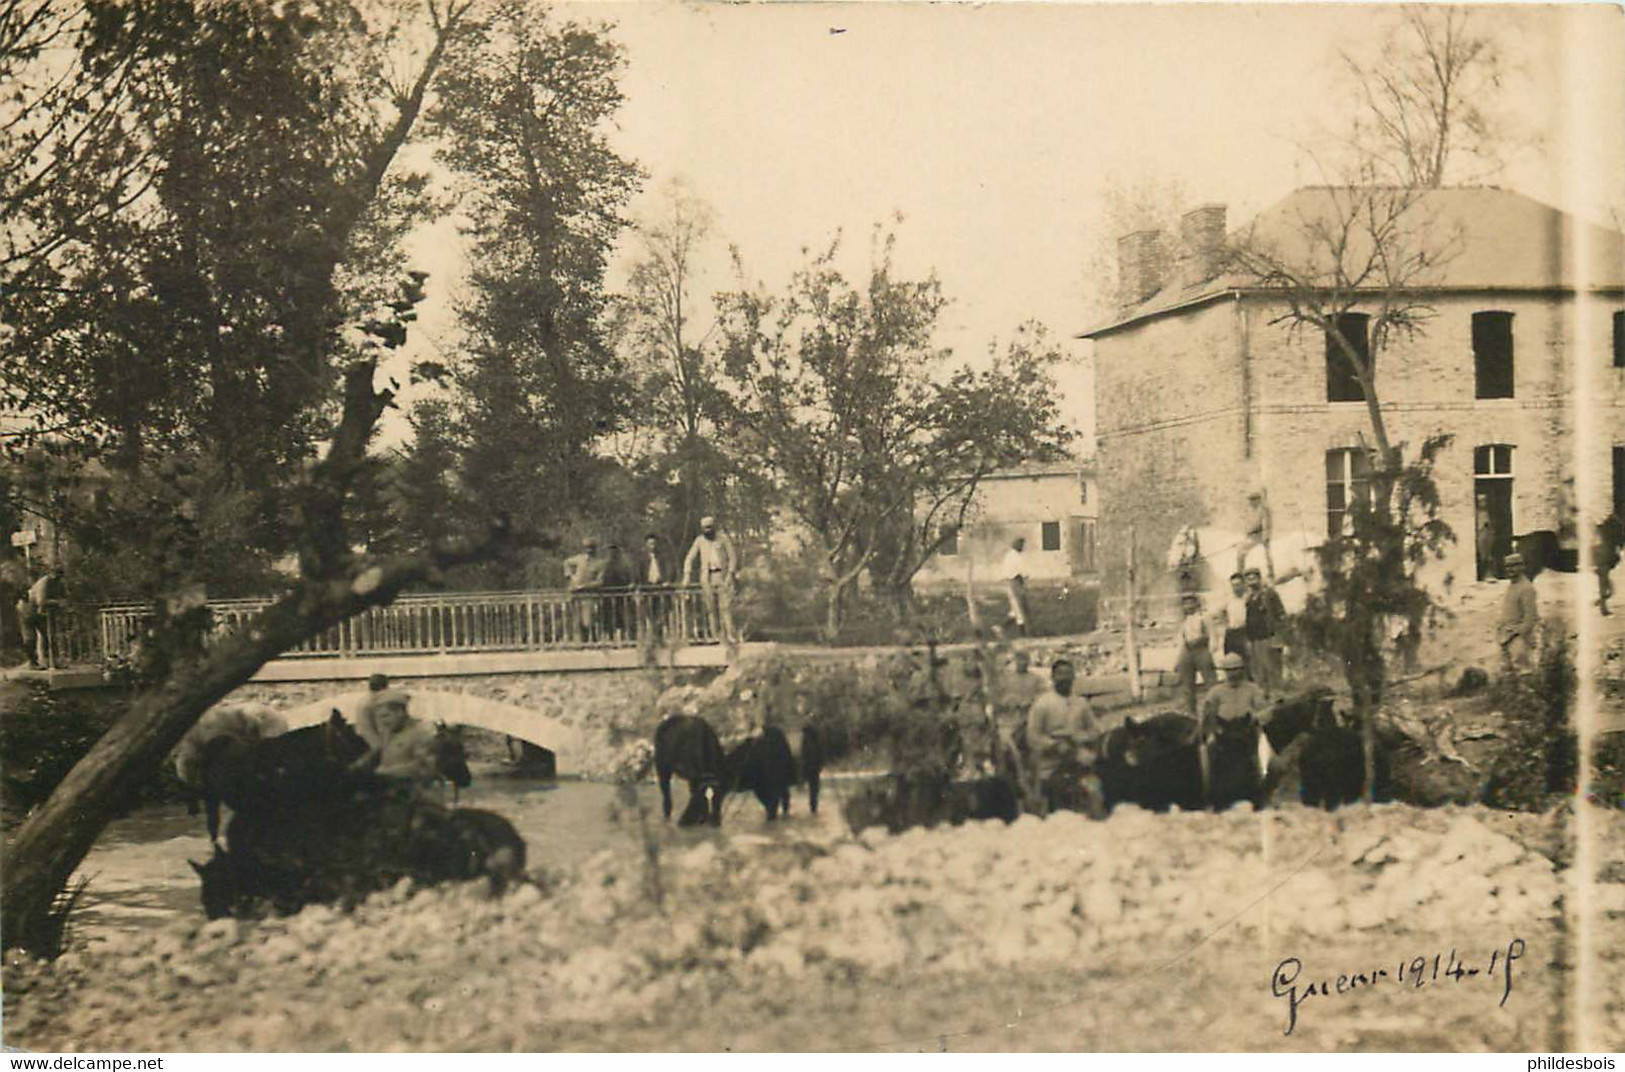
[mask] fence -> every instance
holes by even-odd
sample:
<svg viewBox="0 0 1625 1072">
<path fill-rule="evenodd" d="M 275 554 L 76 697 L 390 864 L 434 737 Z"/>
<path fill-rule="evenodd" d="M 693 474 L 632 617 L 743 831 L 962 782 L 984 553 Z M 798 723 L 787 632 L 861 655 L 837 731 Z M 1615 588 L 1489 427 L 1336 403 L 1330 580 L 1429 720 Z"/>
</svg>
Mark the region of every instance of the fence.
<svg viewBox="0 0 1625 1072">
<path fill-rule="evenodd" d="M 590 592 L 516 591 L 405 595 L 387 606 L 371 608 L 316 635 L 282 654 L 281 658 L 319 659 L 370 656 L 532 651 L 708 644 L 721 641 L 698 586 Z M 129 657 L 148 628 L 152 612 L 145 606 L 113 605 L 96 608 L 57 605 L 48 609 L 48 643 L 53 666 L 66 666 Z M 249 625 L 273 600 L 228 600 L 209 603 L 213 619 L 211 640 L 231 636 Z"/>
</svg>

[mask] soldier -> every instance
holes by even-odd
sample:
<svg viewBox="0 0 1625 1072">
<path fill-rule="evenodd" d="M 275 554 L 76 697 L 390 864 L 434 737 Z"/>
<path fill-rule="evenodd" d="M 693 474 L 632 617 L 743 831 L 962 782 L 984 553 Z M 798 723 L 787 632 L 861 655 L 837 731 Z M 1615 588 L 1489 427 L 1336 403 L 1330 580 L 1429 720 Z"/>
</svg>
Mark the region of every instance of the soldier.
<svg viewBox="0 0 1625 1072">
<path fill-rule="evenodd" d="M 1616 512 L 1611 512 L 1609 516 L 1598 524 L 1593 552 L 1593 562 L 1598 578 L 1598 606 L 1601 614 L 1608 617 L 1611 613 L 1608 603 L 1613 591 L 1611 572 L 1619 562 L 1621 546 L 1625 546 L 1625 523 L 1622 523 Z"/>
<path fill-rule="evenodd" d="M 598 542 L 596 537 L 589 536 L 584 539 L 582 552 L 567 559 L 565 565 L 568 590 L 573 593 L 589 593 L 601 587 L 604 573 L 604 560 L 598 556 Z M 574 639 L 584 641 L 595 639 L 598 624 L 597 601 L 580 594 L 573 602 L 572 630 L 576 635 Z"/>
<path fill-rule="evenodd" d="M 1504 566 L 1510 586 L 1503 600 L 1502 614 L 1498 626 L 1498 640 L 1501 648 L 1503 665 L 1506 669 L 1527 667 L 1537 638 L 1539 617 L 1536 593 L 1533 585 L 1524 575 L 1522 555 L 1514 553 L 1506 556 Z"/>
<path fill-rule="evenodd" d="M 1028 714 L 1026 729 L 1027 741 L 1032 757 L 1031 777 L 1037 783 L 1028 790 L 1044 797 L 1047 807 L 1054 808 L 1052 793 L 1044 787 L 1057 772 L 1088 767 L 1094 760 L 1093 746 L 1101 735 L 1102 730 L 1087 699 L 1080 695 L 1072 695 L 1076 677 L 1073 665 L 1067 658 L 1057 658 L 1051 666 L 1051 691 L 1035 700 Z"/>
<path fill-rule="evenodd" d="M 1271 696 L 1281 683 L 1280 650 L 1279 635 L 1285 621 L 1285 609 L 1275 588 L 1264 586 L 1261 571 L 1254 567 L 1246 570 L 1245 577 L 1248 590 L 1246 624 L 1249 656 L 1247 661 L 1255 682 L 1262 688 L 1266 696 Z"/>
</svg>

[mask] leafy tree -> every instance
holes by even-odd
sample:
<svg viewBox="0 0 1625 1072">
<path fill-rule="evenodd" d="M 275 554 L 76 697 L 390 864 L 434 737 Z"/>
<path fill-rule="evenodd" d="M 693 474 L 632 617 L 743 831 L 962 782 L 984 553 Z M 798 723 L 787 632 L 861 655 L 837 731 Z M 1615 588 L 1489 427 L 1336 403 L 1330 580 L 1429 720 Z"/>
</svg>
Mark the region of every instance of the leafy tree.
<svg viewBox="0 0 1625 1072">
<path fill-rule="evenodd" d="M 627 379 L 603 335 L 606 306 L 603 284 L 607 256 L 622 222 L 620 212 L 635 187 L 638 171 L 612 151 L 605 134 L 622 99 L 616 81 L 624 56 L 602 26 L 550 22 L 540 4 L 502 0 L 483 24 L 457 46 L 433 116 L 442 160 L 464 177 L 469 188 L 464 199 L 473 243 L 467 300 L 458 308 L 467 353 L 452 369 L 462 400 L 456 409 L 462 485 L 473 502 L 510 510 L 517 525 L 528 531 L 553 530 L 562 511 L 581 510 L 592 502 L 593 445 L 618 425 L 630 401 Z"/>
<path fill-rule="evenodd" d="M 8 407 L 33 417 L 31 441 L 105 460 L 120 474 L 122 498 L 104 506 L 151 571 L 142 580 L 160 618 L 151 645 L 163 669 L 18 832 L 9 847 L 0 939 L 44 952 L 53 944 L 53 901 L 107 819 L 201 714 L 285 648 L 460 561 L 493 552 L 507 533 L 498 523 L 469 538 L 381 557 L 356 551 L 352 536 L 355 494 L 373 467 L 367 447 L 393 393 L 374 384 L 379 345 L 398 344 L 420 279 L 401 285 L 395 309 L 367 313 L 367 301 L 391 288 L 389 279 L 365 278 L 368 238 L 390 208 L 390 167 L 417 123 L 427 92 L 469 16 L 466 2 L 425 0 L 422 49 L 404 81 L 387 78 L 382 57 L 393 37 L 345 4 L 197 5 L 178 0 L 88 5 L 77 15 L 52 6 L 55 40 L 71 43 L 74 58 L 60 76 L 65 88 L 35 94 L 37 108 L 106 114 L 96 125 L 50 114 L 29 116 L 31 156 L 0 162 L 0 173 L 31 169 L 38 182 L 7 187 L 5 286 L 10 333 L 0 343 L 0 371 Z M 297 547 L 302 575 L 247 631 L 205 652 L 199 641 L 208 613 L 192 599 L 202 549 L 228 539 L 262 553 Z M 49 85 L 54 62 L 26 49 L 4 55 L 28 67 L 27 85 Z M 221 502 L 242 517 L 211 515 Z"/>
<path fill-rule="evenodd" d="M 826 634 L 833 639 L 841 624 L 843 602 L 856 581 L 903 526 L 910 530 L 896 567 L 905 578 L 941 543 L 943 518 L 962 515 L 981 478 L 993 468 L 1061 450 L 1069 435 L 1056 418 L 1054 387 L 1044 366 L 1054 357 L 1035 331 L 987 370 L 945 369 L 951 355 L 931 341 L 945 300 L 935 276 L 916 281 L 899 279 L 891 266 L 895 235 L 878 233 L 870 275 L 861 288 L 850 284 L 835 265 L 839 238 L 797 272 L 780 298 L 744 290 L 718 297 L 726 373 L 736 398 L 736 433 L 779 480 L 787 509 L 817 541 L 826 573 Z"/>
</svg>

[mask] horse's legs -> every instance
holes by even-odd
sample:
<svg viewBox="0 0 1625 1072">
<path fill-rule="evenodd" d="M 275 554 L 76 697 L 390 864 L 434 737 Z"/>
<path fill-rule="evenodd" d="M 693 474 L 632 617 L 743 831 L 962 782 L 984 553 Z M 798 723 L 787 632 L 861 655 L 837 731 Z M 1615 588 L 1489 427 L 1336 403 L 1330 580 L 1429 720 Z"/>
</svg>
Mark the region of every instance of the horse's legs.
<svg viewBox="0 0 1625 1072">
<path fill-rule="evenodd" d="M 671 784 L 672 770 L 662 767 L 657 770 L 657 777 L 662 797 L 662 807 L 663 819 L 670 821 L 673 806 L 670 783 Z"/>
<path fill-rule="evenodd" d="M 815 772 L 808 775 L 806 780 L 808 791 L 810 812 L 816 815 L 818 811 L 818 806 L 820 782 L 820 774 Z"/>
</svg>

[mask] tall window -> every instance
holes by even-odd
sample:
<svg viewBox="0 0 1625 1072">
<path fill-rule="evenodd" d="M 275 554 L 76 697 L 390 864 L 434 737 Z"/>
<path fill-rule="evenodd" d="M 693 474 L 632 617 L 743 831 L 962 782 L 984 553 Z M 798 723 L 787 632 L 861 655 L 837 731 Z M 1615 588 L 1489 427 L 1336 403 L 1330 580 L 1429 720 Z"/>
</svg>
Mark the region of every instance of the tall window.
<svg viewBox="0 0 1625 1072">
<path fill-rule="evenodd" d="M 1369 494 L 1369 461 L 1366 451 L 1359 449 L 1333 449 L 1325 453 L 1326 478 L 1327 532 L 1333 538 L 1346 534 L 1349 514 L 1357 502 L 1367 501 Z"/>
<path fill-rule="evenodd" d="M 1472 314 L 1472 342 L 1475 366 L 1475 397 L 1481 399 L 1513 398 L 1514 392 L 1513 313 L 1498 311 L 1486 311 Z"/>
<path fill-rule="evenodd" d="M 1625 311 L 1616 311 L 1613 315 L 1613 368 L 1625 368 Z"/>
<path fill-rule="evenodd" d="M 959 533 L 957 526 L 944 526 L 941 532 L 941 541 L 938 548 L 938 555 L 943 556 L 953 556 L 958 554 Z"/>
<path fill-rule="evenodd" d="M 1043 521 L 1041 525 L 1041 550 L 1046 551 L 1059 551 L 1061 547 L 1061 527 L 1059 521 Z"/>
<path fill-rule="evenodd" d="M 1347 357 L 1331 330 L 1327 330 L 1325 341 L 1327 402 L 1358 402 L 1366 400 L 1359 380 Z M 1370 368 L 1369 316 L 1359 313 L 1343 313 L 1337 319 L 1337 329 L 1353 348 L 1363 364 Z"/>
</svg>

